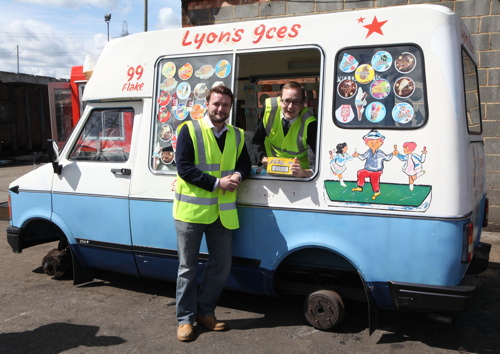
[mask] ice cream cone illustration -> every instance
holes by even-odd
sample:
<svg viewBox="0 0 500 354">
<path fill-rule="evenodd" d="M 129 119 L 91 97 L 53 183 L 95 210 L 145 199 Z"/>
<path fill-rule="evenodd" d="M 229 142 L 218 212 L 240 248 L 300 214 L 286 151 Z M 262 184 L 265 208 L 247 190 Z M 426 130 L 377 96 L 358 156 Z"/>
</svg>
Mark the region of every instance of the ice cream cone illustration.
<svg viewBox="0 0 500 354">
<path fill-rule="evenodd" d="M 358 120 L 361 121 L 362 119 L 362 114 L 367 103 L 366 100 L 367 93 L 363 92 L 362 88 L 359 88 L 355 99 L 355 104 L 357 112 Z"/>
</svg>

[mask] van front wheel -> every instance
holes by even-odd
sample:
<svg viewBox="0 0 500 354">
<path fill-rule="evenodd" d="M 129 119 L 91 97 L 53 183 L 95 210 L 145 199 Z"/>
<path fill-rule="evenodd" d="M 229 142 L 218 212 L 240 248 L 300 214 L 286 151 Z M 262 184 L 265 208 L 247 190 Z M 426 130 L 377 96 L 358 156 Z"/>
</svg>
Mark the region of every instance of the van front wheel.
<svg viewBox="0 0 500 354">
<path fill-rule="evenodd" d="M 345 311 L 343 302 L 340 296 L 334 290 L 320 290 L 312 293 L 307 296 L 304 302 L 304 314 L 308 322 L 314 327 L 320 330 L 329 330 L 339 325 L 343 319 Z"/>
</svg>

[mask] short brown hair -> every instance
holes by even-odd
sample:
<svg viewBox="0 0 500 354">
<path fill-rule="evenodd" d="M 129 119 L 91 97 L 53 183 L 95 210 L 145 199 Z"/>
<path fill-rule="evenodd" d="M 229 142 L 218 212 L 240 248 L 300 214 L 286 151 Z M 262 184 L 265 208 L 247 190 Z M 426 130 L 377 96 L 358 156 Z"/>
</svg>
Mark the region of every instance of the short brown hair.
<svg viewBox="0 0 500 354">
<path fill-rule="evenodd" d="M 284 89 L 288 89 L 301 90 L 302 94 L 302 101 L 304 101 L 306 97 L 305 95 L 305 91 L 302 85 L 299 83 L 295 81 L 290 81 L 286 83 L 285 83 L 282 88 L 280 93 L 280 97 L 281 96 Z"/>
<path fill-rule="evenodd" d="M 234 103 L 234 96 L 230 88 L 229 88 L 224 85 L 219 85 L 214 87 L 213 87 L 210 89 L 206 98 L 207 103 L 209 103 L 210 99 L 212 93 L 217 93 L 227 95 L 230 97 L 231 101 L 231 105 L 235 104 Z"/>
</svg>

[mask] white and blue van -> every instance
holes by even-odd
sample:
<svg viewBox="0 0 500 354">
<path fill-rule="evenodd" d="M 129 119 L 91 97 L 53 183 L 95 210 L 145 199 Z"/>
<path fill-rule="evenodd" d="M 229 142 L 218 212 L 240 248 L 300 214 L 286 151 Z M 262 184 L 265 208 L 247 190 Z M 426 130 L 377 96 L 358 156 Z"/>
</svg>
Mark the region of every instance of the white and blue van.
<svg viewBox="0 0 500 354">
<path fill-rule="evenodd" d="M 288 17 L 141 33 L 108 42 L 84 91 L 85 111 L 61 152 L 50 143 L 51 162 L 12 182 L 9 191 L 11 219 L 6 238 L 15 253 L 37 244 L 59 241 L 59 249 L 70 248 L 75 284 L 93 280 L 92 270 L 103 269 L 146 278 L 175 281 L 178 272 L 177 246 L 172 207 L 176 185 L 176 128 L 184 121 L 201 118 L 206 111 L 205 100 L 208 89 L 221 83 L 233 89 L 236 99 L 230 122 L 244 129 L 254 165 L 253 174 L 238 188 L 239 229 L 234 232 L 233 267 L 226 288 L 274 296 L 286 291 L 305 294 L 304 316 L 314 327 L 327 330 L 340 324 L 344 315 L 344 298 L 368 302 L 371 313 L 378 309 L 416 310 L 434 312 L 464 311 L 470 307 L 476 288 L 467 275 L 480 273 L 487 267 L 490 245 L 480 242 L 482 228 L 487 222 L 484 152 L 476 56 L 470 34 L 458 15 L 439 5 L 410 5 L 367 10 L 296 17 Z M 266 99 L 277 96 L 283 83 L 295 79 L 305 87 L 308 107 L 318 119 L 317 152 L 310 157 L 313 176 L 304 179 L 266 173 L 254 156 L 251 140 Z M 207 250 L 203 245 L 198 266 L 203 269 Z"/>
</svg>

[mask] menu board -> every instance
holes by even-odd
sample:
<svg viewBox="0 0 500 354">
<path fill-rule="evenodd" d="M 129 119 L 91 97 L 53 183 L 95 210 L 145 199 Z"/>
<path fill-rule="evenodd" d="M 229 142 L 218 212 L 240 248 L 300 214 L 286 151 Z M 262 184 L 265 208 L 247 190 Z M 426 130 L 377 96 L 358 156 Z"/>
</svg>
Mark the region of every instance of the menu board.
<svg viewBox="0 0 500 354">
<path fill-rule="evenodd" d="M 177 127 L 185 121 L 201 119 L 207 111 L 206 96 L 211 88 L 220 84 L 231 87 L 233 68 L 232 55 L 215 55 L 184 58 L 171 58 L 160 60 L 159 66 L 156 91 L 155 132 L 152 149 L 152 162 L 154 170 L 175 170 L 175 153 L 177 139 L 176 134 Z"/>
<path fill-rule="evenodd" d="M 427 116 L 423 58 L 418 47 L 410 45 L 403 46 L 352 48 L 341 51 L 336 59 L 334 120 L 337 125 L 343 127 L 376 128 L 415 128 L 424 124 Z"/>
</svg>

